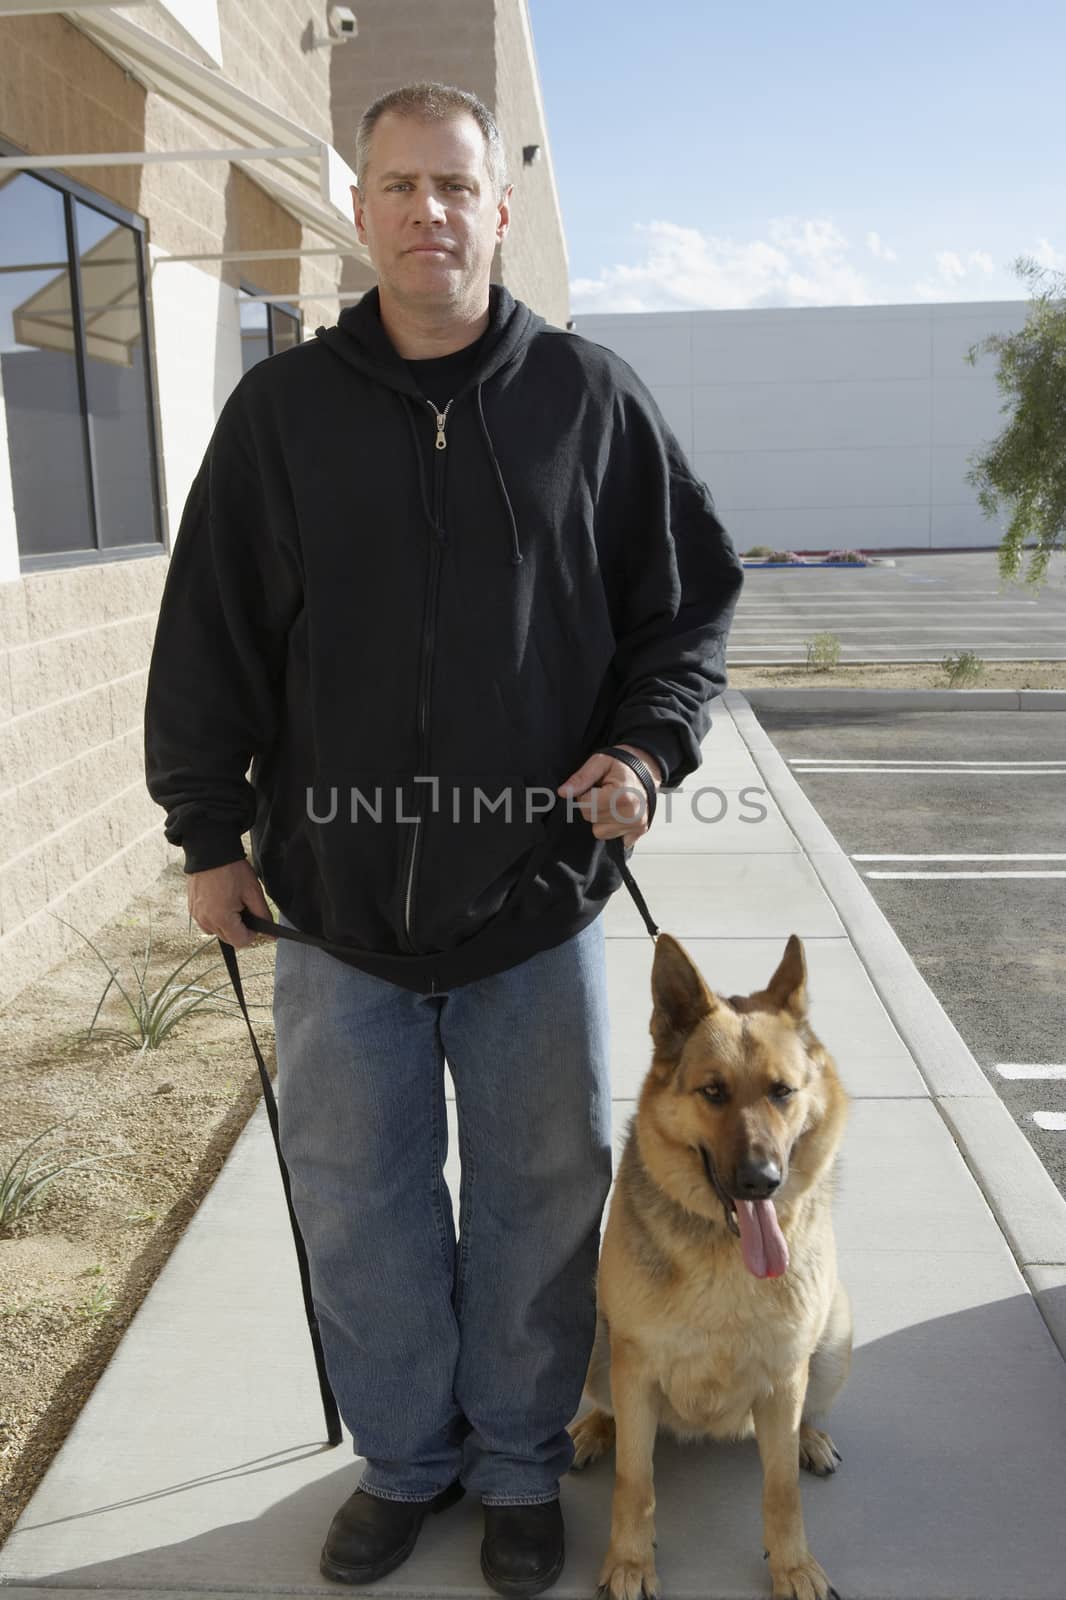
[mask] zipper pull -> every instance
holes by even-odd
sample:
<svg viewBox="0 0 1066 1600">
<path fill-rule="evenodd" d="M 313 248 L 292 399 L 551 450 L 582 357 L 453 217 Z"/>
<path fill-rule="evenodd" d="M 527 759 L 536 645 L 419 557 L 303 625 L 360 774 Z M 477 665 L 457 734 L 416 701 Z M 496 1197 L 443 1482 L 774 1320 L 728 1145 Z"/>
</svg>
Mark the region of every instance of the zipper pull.
<svg viewBox="0 0 1066 1600">
<path fill-rule="evenodd" d="M 449 400 L 444 412 L 439 412 L 433 402 L 427 401 L 434 413 L 437 430 L 435 444 L 436 450 L 443 450 L 447 448 L 445 432 L 447 417 L 453 401 Z"/>
</svg>

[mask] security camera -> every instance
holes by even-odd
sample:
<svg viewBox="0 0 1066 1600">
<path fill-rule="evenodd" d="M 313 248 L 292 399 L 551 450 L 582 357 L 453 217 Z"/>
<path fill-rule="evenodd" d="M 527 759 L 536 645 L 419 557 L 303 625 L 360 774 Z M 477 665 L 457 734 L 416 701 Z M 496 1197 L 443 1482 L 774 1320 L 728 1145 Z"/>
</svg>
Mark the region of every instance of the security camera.
<svg viewBox="0 0 1066 1600">
<path fill-rule="evenodd" d="M 345 5 L 337 4 L 330 4 L 328 8 L 327 17 L 331 34 L 339 39 L 346 39 L 355 37 L 358 32 L 357 18 L 351 8 Z"/>
<path fill-rule="evenodd" d="M 319 36 L 312 33 L 310 43 L 312 48 L 332 48 L 356 38 L 358 34 L 357 18 L 351 8 L 345 5 L 330 3 L 327 9 L 328 36 Z"/>
</svg>

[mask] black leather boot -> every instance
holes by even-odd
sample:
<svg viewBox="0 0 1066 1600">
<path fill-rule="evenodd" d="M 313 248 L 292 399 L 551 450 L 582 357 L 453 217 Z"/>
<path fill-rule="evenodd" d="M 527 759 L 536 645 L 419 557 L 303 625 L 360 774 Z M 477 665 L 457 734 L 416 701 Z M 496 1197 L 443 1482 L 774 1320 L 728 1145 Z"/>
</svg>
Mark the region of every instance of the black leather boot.
<svg viewBox="0 0 1066 1600">
<path fill-rule="evenodd" d="M 462 1498 L 466 1491 L 458 1479 L 429 1502 L 408 1502 L 389 1500 L 356 1489 L 334 1515 L 321 1555 L 320 1569 L 325 1576 L 341 1582 L 356 1584 L 372 1582 L 400 1565 L 413 1552 L 426 1512 L 438 1513 Z"/>
<path fill-rule="evenodd" d="M 526 1597 L 537 1595 L 553 1585 L 562 1572 L 565 1558 L 563 1516 L 560 1501 L 556 1500 L 532 1505 L 483 1505 L 485 1534 L 481 1549 L 481 1568 L 486 1581 L 501 1595 Z"/>
</svg>

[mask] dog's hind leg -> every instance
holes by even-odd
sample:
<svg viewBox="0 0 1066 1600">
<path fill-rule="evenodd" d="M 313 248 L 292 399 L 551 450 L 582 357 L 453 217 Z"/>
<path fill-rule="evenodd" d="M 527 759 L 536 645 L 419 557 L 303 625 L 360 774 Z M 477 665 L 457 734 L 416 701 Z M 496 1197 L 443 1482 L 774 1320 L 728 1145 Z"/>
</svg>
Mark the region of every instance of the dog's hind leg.
<svg viewBox="0 0 1066 1600">
<path fill-rule="evenodd" d="M 580 1471 L 611 1449 L 615 1442 L 615 1424 L 612 1412 L 610 1382 L 610 1345 L 608 1325 L 602 1314 L 598 1315 L 595 1338 L 584 1385 L 583 1397 L 594 1402 L 595 1408 L 567 1426 L 576 1447 L 570 1471 Z"/>
<path fill-rule="evenodd" d="M 809 1378 L 800 1431 L 799 1456 L 801 1467 L 824 1478 L 836 1471 L 836 1462 L 842 1458 L 829 1434 L 814 1424 L 815 1419 L 823 1420 L 847 1378 L 851 1364 L 853 1332 L 850 1304 L 844 1287 L 838 1283 L 823 1335 L 809 1362 Z"/>
<path fill-rule="evenodd" d="M 609 1451 L 615 1445 L 615 1421 L 613 1416 L 597 1407 L 578 1420 L 568 1424 L 568 1430 L 574 1442 L 575 1452 L 570 1471 L 578 1472 Z"/>
</svg>

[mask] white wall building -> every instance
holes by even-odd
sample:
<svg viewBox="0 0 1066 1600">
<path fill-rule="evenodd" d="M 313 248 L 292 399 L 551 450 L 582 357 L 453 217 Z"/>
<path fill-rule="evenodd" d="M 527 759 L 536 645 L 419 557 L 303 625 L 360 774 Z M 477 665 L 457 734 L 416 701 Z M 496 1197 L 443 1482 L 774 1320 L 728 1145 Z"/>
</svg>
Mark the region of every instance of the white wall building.
<svg viewBox="0 0 1066 1600">
<path fill-rule="evenodd" d="M 1005 425 L 994 354 L 980 354 L 975 367 L 965 360 L 967 350 L 993 333 L 1008 334 L 1025 325 L 1027 301 L 680 312 L 576 316 L 576 332 L 620 353 L 648 384 L 700 477 L 708 483 L 723 522 L 741 553 L 758 544 L 805 553 L 840 548 L 906 551 L 996 547 L 1003 534 L 997 523 L 987 520 L 965 475 L 977 450 L 997 436 Z"/>
</svg>

